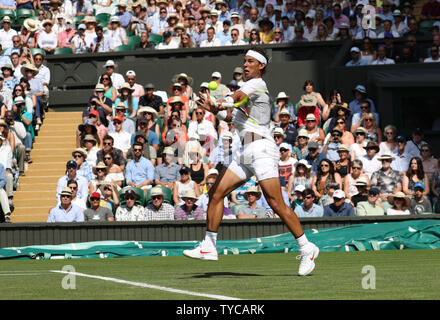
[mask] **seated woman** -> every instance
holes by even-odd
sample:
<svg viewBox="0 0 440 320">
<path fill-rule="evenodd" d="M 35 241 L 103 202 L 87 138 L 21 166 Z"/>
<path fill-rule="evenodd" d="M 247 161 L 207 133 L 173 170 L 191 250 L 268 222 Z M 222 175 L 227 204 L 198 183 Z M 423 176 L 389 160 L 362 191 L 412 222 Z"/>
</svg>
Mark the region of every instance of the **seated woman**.
<svg viewBox="0 0 440 320">
<path fill-rule="evenodd" d="M 104 96 L 108 98 L 114 103 L 117 98 L 117 91 L 115 87 L 114 88 L 113 83 L 110 76 L 106 73 L 102 74 L 99 81 L 100 81 L 100 83 L 104 85 Z"/>
<path fill-rule="evenodd" d="M 108 152 L 104 152 L 104 163 L 108 168 L 108 172 L 106 177 L 106 181 L 111 182 L 117 185 L 118 187 L 118 192 L 122 186 L 122 184 L 125 179 L 123 171 L 120 166 L 114 163 L 114 159 L 115 157 L 113 151 L 106 151 Z"/>
<path fill-rule="evenodd" d="M 202 206 L 198 206 L 195 204 L 198 199 L 194 190 L 188 189 L 182 197 L 184 204 L 177 207 L 174 213 L 174 220 L 202 220 L 206 219 L 206 214 L 204 211 Z"/>
<path fill-rule="evenodd" d="M 312 179 L 312 190 L 314 191 L 317 198 L 321 198 L 322 196 L 326 195 L 328 190 L 327 187 L 330 184 L 337 183 L 340 190 L 342 187 L 342 181 L 341 177 L 339 173 L 335 172 L 333 163 L 327 159 L 322 159 L 319 164 L 317 173 Z"/>
<path fill-rule="evenodd" d="M 426 197 L 430 193 L 429 180 L 428 176 L 424 171 L 422 160 L 418 157 L 411 158 L 407 172 L 402 177 L 402 190 L 406 195 L 413 196 L 415 192 L 414 189 L 414 185 L 419 182 L 423 184 L 426 187 L 423 193 Z"/>
<path fill-rule="evenodd" d="M 181 177 L 181 179 L 177 180 L 174 185 L 173 190 L 173 198 L 174 204 L 180 206 L 186 203 L 183 199 L 183 197 L 187 192 L 189 190 L 193 190 L 198 198 L 200 196 L 199 187 L 192 179 L 191 181 L 190 170 L 186 167 L 182 167 L 179 172 Z"/>
<path fill-rule="evenodd" d="M 308 147 L 309 137 L 307 133 L 307 130 L 302 129 L 298 131 L 297 141 L 297 145 L 293 147 L 292 153 L 294 157 L 296 157 L 297 160 L 301 160 L 306 158 L 308 154 Z"/>
<path fill-rule="evenodd" d="M 387 200 L 392 206 L 393 207 L 387 209 L 386 211 L 386 215 L 410 215 L 410 211 L 407 209 L 410 207 L 411 201 L 403 192 L 398 192 L 393 195 L 388 196 Z"/>
<path fill-rule="evenodd" d="M 357 159 L 352 162 L 351 167 L 350 173 L 345 176 L 343 182 L 344 187 L 344 191 L 348 199 L 350 199 L 359 193 L 357 182 L 361 180 L 365 182 L 367 187 L 369 186 L 370 182 L 368 175 L 364 174 L 362 170 L 363 168 L 363 162 Z"/>
<path fill-rule="evenodd" d="M 289 198 L 291 202 L 294 200 L 296 187 L 299 186 L 303 186 L 304 189 L 311 188 L 312 181 L 311 174 L 311 170 L 312 166 L 308 164 L 307 160 L 303 159 L 295 163 L 295 169 L 294 174 L 291 174 L 288 179 L 287 189 L 287 193 Z"/>
<path fill-rule="evenodd" d="M 125 116 L 130 119 L 134 120 L 135 122 L 138 108 L 138 101 L 132 94 L 135 89 L 131 88 L 129 84 L 126 81 L 120 89 L 118 89 L 119 95 L 114 102 L 114 107 L 118 105 L 121 102 L 123 102 L 125 106 L 126 110 Z"/>
</svg>

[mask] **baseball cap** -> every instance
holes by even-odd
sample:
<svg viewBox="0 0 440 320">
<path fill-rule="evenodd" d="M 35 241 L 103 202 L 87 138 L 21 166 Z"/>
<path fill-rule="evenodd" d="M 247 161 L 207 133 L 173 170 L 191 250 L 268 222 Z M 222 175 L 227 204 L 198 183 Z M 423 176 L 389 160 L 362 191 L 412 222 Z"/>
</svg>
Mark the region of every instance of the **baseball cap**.
<svg viewBox="0 0 440 320">
<path fill-rule="evenodd" d="M 380 194 L 380 190 L 377 188 L 371 188 L 368 192 L 369 194 L 373 194 L 375 195 Z"/>
<path fill-rule="evenodd" d="M 350 50 L 350 52 L 355 52 L 359 53 L 360 51 L 361 50 L 357 47 L 352 47 Z"/>
<path fill-rule="evenodd" d="M 301 193 L 305 190 L 305 186 L 303 185 L 297 185 L 294 190 L 294 192 L 301 192 Z"/>
<path fill-rule="evenodd" d="M 126 72 L 126 76 L 136 76 L 136 75 L 135 71 L 131 70 L 130 70 Z"/>
<path fill-rule="evenodd" d="M 77 169 L 77 163 L 73 160 L 71 160 L 67 162 L 66 166 L 68 169 L 72 168 Z"/>
<path fill-rule="evenodd" d="M 292 148 L 290 144 L 286 143 L 281 143 L 279 147 L 280 151 L 282 149 L 286 149 L 290 151 L 291 152 L 292 152 Z"/>
<path fill-rule="evenodd" d="M 424 184 L 423 184 L 419 182 L 417 182 L 416 184 L 415 182 L 414 189 L 416 188 L 420 188 L 424 190 L 425 190 Z"/>
<path fill-rule="evenodd" d="M 397 142 L 406 142 L 406 138 L 402 136 L 401 137 L 400 135 L 396 137 L 395 140 Z"/>
<path fill-rule="evenodd" d="M 94 110 L 90 110 L 92 111 L 89 111 L 89 117 L 90 115 L 94 115 L 98 117 L 99 117 L 99 115 L 98 111 Z"/>
<path fill-rule="evenodd" d="M 114 117 L 113 117 L 112 121 L 118 120 L 116 121 L 124 122 L 124 119 L 120 116 L 116 116 Z"/>
<path fill-rule="evenodd" d="M 308 144 L 308 148 L 309 150 L 312 149 L 319 149 L 319 144 L 315 141 L 313 141 Z"/>
<path fill-rule="evenodd" d="M 217 71 L 216 71 L 212 73 L 211 77 L 214 77 L 221 78 L 221 73 Z"/>
<path fill-rule="evenodd" d="M 335 191 L 333 194 L 333 198 L 342 199 L 346 197 L 345 192 L 340 189 L 336 190 Z"/>
<path fill-rule="evenodd" d="M 101 197 L 100 193 L 96 192 L 94 192 L 90 195 L 90 199 L 95 198 L 101 199 L 99 198 Z"/>
</svg>

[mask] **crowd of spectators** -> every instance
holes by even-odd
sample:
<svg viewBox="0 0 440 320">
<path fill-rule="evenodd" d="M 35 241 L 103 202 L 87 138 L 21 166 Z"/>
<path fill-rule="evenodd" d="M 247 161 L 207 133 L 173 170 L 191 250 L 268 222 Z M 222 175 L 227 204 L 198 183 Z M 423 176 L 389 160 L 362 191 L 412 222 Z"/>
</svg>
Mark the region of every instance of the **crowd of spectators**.
<svg viewBox="0 0 440 320">
<path fill-rule="evenodd" d="M 156 88 L 153 83 L 141 85 L 136 82 L 136 70 L 129 70 L 123 75 L 118 73 L 115 63 L 109 59 L 92 94 L 77 131 L 77 146 L 66 166 L 66 174 L 59 179 L 57 190 L 58 205 L 51 209 L 48 221 L 132 221 L 205 219 L 209 200 L 209 191 L 243 144 L 233 124 L 218 120 L 213 114 L 197 106 L 198 95 L 209 93 L 212 99 L 223 97 L 239 89 L 243 80 L 243 70 L 238 66 L 227 77 L 214 70 L 209 80 L 217 83 L 202 82 L 198 88 L 192 76 L 182 73 L 173 75 L 168 88 Z M 306 80 L 303 87 L 304 93 L 299 97 L 291 98 L 284 92 L 278 92 L 272 106 L 273 137 L 279 149 L 279 171 L 284 201 L 301 217 L 412 214 L 429 213 L 440 210 L 439 201 L 440 182 L 439 161 L 433 157 L 433 150 L 421 129 L 416 129 L 410 137 L 403 137 L 393 125 L 381 124 L 377 107 L 361 83 L 353 88 L 353 95 L 344 97 L 334 89 L 326 97 L 317 92 L 312 81 Z M 224 218 L 233 219 L 273 218 L 278 216 L 270 208 L 254 177 L 224 199 Z M 117 79 L 124 81 L 119 90 L 114 89 Z"/>
<path fill-rule="evenodd" d="M 250 44 L 267 44 L 343 40 L 363 40 L 362 48 L 352 49 L 353 65 L 423 62 L 439 62 L 438 52 L 430 49 L 419 51 L 417 41 L 426 36 L 433 37 L 433 46 L 438 46 L 440 21 L 430 24 L 428 29 L 419 30 L 420 21 L 439 19 L 440 5 L 436 0 L 428 0 L 417 18 L 414 13 L 413 2 L 394 0 L 348 0 L 342 1 L 320 0 L 311 1 L 307 0 L 161 0 L 75 0 L 30 1 L 0 0 L 0 9 L 17 9 L 17 15 L 12 18 L 5 13 L 0 16 L 3 26 L 0 32 L 0 44 L 7 54 L 15 45 L 11 38 L 18 34 L 22 45 L 31 48 L 41 48 L 47 54 L 69 52 L 62 49 L 69 49 L 74 53 L 102 52 L 200 47 L 230 46 Z M 404 45 L 395 46 L 393 41 L 398 38 L 406 39 Z M 383 43 L 376 46 L 371 43 L 371 39 L 381 39 Z M 18 11 L 32 9 L 32 14 L 18 13 Z"/>
</svg>

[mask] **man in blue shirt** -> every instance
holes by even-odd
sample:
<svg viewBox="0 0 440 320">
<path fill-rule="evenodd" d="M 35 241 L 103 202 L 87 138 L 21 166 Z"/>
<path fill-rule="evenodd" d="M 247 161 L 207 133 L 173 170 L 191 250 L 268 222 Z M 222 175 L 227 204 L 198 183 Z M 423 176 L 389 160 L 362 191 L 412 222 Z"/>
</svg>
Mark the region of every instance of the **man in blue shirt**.
<svg viewBox="0 0 440 320">
<path fill-rule="evenodd" d="M 324 213 L 322 207 L 314 203 L 315 197 L 314 191 L 312 189 L 308 188 L 303 191 L 302 196 L 303 194 L 303 205 L 299 206 L 296 206 L 294 210 L 296 215 L 300 218 L 313 217 L 322 217 Z"/>
<path fill-rule="evenodd" d="M 308 144 L 308 154 L 305 158 L 310 166 L 311 164 L 313 172 L 318 172 L 318 166 L 321 161 L 322 160 L 326 158 L 326 155 L 319 152 L 320 148 L 319 144 L 315 141 L 313 141 Z"/>
<path fill-rule="evenodd" d="M 61 199 L 61 194 L 62 190 L 66 187 L 69 180 L 75 180 L 78 185 L 78 190 L 77 197 L 87 202 L 88 192 L 88 182 L 86 178 L 82 176 L 77 175 L 77 171 L 78 167 L 76 162 L 73 160 L 69 160 L 66 165 L 66 174 L 58 180 L 57 185 L 57 191 L 56 198 L 58 203 Z"/>
<path fill-rule="evenodd" d="M 361 53 L 359 48 L 357 47 L 352 47 L 350 51 L 350 52 L 352 59 L 353 60 L 348 61 L 345 66 L 349 67 L 354 66 L 365 66 L 369 64 L 364 60 L 361 57 Z"/>
<path fill-rule="evenodd" d="M 136 188 L 142 188 L 144 189 L 148 186 L 153 184 L 154 178 L 155 169 L 151 161 L 142 156 L 143 152 L 143 146 L 140 142 L 135 142 L 133 146 L 134 159 L 130 161 L 127 165 L 125 169 L 126 181 L 129 186 Z"/>
<path fill-rule="evenodd" d="M 232 23 L 228 20 L 224 20 L 226 21 L 223 21 L 223 31 L 216 34 L 216 38 L 220 40 L 223 46 L 229 41 L 232 41 L 232 38 L 229 31 L 231 24 Z"/>
<path fill-rule="evenodd" d="M 344 201 L 346 197 L 344 191 L 340 190 L 336 190 L 333 194 L 334 203 L 328 205 L 324 207 L 324 217 L 335 216 L 355 216 L 354 209 L 352 205 Z"/>
<path fill-rule="evenodd" d="M 370 104 L 371 108 L 371 112 L 374 113 L 376 112 L 374 101 L 367 97 L 367 93 L 366 88 L 362 85 L 357 85 L 353 90 L 353 94 L 355 98 L 355 99 L 350 102 L 349 105 L 349 109 L 351 110 L 351 114 L 359 113 L 362 112 L 361 105 L 363 101 L 367 100 Z"/>
<path fill-rule="evenodd" d="M 117 7 L 117 11 L 115 15 L 116 16 L 120 19 L 122 28 L 127 28 L 129 27 L 132 16 L 129 12 L 126 11 L 126 4 L 122 1 L 118 3 Z"/>
<path fill-rule="evenodd" d="M 72 193 L 70 187 L 66 187 L 61 190 L 60 196 L 60 203 L 56 206 L 51 209 L 48 217 L 47 222 L 84 222 L 84 215 L 81 208 L 76 205 L 71 203 L 72 199 Z"/>
</svg>

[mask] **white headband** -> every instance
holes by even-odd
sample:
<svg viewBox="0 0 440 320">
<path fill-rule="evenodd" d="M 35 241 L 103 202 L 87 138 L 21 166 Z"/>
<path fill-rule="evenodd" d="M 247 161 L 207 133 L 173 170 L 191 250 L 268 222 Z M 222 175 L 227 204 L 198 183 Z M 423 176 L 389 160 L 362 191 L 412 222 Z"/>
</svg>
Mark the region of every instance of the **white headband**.
<svg viewBox="0 0 440 320">
<path fill-rule="evenodd" d="M 253 50 L 247 50 L 249 51 L 245 54 L 252 57 L 259 61 L 261 63 L 263 63 L 267 65 L 267 59 L 261 54 Z"/>
</svg>

